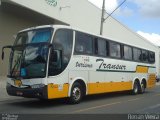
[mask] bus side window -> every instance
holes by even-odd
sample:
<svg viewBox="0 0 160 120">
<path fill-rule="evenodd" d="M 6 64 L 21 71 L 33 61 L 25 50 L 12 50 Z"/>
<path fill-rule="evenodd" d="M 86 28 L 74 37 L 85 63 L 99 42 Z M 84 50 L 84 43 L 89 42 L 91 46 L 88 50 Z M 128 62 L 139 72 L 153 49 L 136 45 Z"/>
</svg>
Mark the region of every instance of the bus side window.
<svg viewBox="0 0 160 120">
<path fill-rule="evenodd" d="M 52 76 L 57 75 L 64 71 L 68 64 L 70 60 L 72 52 L 73 40 L 73 31 L 66 29 L 60 29 L 56 31 L 53 41 L 54 50 L 51 51 L 51 55 L 49 56 L 52 58 L 53 56 L 53 59 L 51 59 L 50 58 L 49 73 L 48 71 L 49 76 Z"/>
<path fill-rule="evenodd" d="M 76 32 L 76 38 L 75 49 L 75 53 L 83 54 L 87 54 L 92 55 L 93 53 L 93 37 L 90 36 L 86 34 L 78 32 Z"/>
<path fill-rule="evenodd" d="M 142 50 L 142 56 L 143 62 L 148 62 L 148 51 L 144 50 Z"/>
<path fill-rule="evenodd" d="M 132 55 L 133 57 L 132 52 L 132 47 L 131 47 L 124 45 L 123 50 L 123 58 L 127 60 L 132 60 Z"/>
<path fill-rule="evenodd" d="M 155 61 L 155 53 L 153 52 L 149 52 L 149 58 L 148 56 L 149 60 L 149 63 L 154 63 Z"/>
<path fill-rule="evenodd" d="M 94 54 L 97 55 L 98 55 L 98 38 L 95 37 L 94 42 Z"/>
<path fill-rule="evenodd" d="M 137 48 L 133 48 L 133 60 L 137 61 L 141 61 L 142 59 L 142 55 L 141 50 Z"/>
<path fill-rule="evenodd" d="M 107 50 L 106 46 L 107 48 L 106 41 L 100 38 L 98 40 L 98 55 L 101 56 L 105 56 L 103 57 L 107 56 Z"/>
<path fill-rule="evenodd" d="M 120 58 L 121 56 L 121 48 L 119 43 L 114 42 L 110 42 L 109 47 L 110 47 L 109 52 L 110 50 L 110 56 L 116 58 Z"/>
</svg>

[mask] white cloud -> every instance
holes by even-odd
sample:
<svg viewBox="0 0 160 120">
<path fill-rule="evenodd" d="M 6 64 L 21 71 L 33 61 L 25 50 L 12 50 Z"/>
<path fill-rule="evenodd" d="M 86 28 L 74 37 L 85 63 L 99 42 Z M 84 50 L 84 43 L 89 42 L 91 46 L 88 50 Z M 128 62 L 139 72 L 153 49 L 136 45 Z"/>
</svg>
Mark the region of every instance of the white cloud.
<svg viewBox="0 0 160 120">
<path fill-rule="evenodd" d="M 116 15 L 121 16 L 126 16 L 124 17 L 132 16 L 134 12 L 133 10 L 126 6 L 127 7 L 125 7 L 122 9 L 118 9 L 115 13 Z"/>
<path fill-rule="evenodd" d="M 150 33 L 146 33 L 141 31 L 138 31 L 137 33 L 148 40 L 149 41 L 157 46 L 160 46 L 160 34 L 151 33 L 150 35 Z"/>
<path fill-rule="evenodd" d="M 106 4 L 105 2 L 106 6 L 105 4 L 106 12 L 109 13 L 113 12 L 122 1 L 123 0 L 106 0 Z M 123 15 L 124 16 L 129 16 L 133 15 L 133 13 L 134 11 L 128 7 L 126 5 L 126 7 L 122 9 L 120 8 L 116 10 L 114 14 L 118 15 L 119 16 Z M 96 6 L 101 9 L 102 7 L 103 0 L 87 0 L 92 3 Z"/>
<path fill-rule="evenodd" d="M 158 0 L 129 0 L 130 2 L 135 3 L 138 7 L 140 13 L 145 17 L 156 18 L 160 18 L 160 1 Z"/>
<path fill-rule="evenodd" d="M 105 7 L 107 12 L 110 13 L 118 6 L 118 1 L 116 0 L 106 0 L 106 2 Z M 102 6 L 103 0 L 87 0 L 90 2 L 97 6 L 97 7 L 102 8 Z"/>
</svg>

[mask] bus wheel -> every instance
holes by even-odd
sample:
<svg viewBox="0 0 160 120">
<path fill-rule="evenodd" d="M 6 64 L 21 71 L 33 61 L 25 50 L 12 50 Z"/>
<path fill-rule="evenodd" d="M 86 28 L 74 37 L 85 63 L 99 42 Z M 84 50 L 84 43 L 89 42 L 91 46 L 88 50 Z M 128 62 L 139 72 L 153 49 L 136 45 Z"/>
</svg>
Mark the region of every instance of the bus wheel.
<svg viewBox="0 0 160 120">
<path fill-rule="evenodd" d="M 138 94 L 139 89 L 139 85 L 137 81 L 135 81 L 134 84 L 132 92 L 133 96 L 134 95 Z"/>
<path fill-rule="evenodd" d="M 140 90 L 140 94 L 146 93 L 145 92 L 145 83 L 146 82 L 142 81 Z"/>
<path fill-rule="evenodd" d="M 71 90 L 71 95 L 69 99 L 69 102 L 72 104 L 77 104 L 81 101 L 83 93 L 82 92 L 82 86 L 78 83 L 74 83 Z"/>
</svg>

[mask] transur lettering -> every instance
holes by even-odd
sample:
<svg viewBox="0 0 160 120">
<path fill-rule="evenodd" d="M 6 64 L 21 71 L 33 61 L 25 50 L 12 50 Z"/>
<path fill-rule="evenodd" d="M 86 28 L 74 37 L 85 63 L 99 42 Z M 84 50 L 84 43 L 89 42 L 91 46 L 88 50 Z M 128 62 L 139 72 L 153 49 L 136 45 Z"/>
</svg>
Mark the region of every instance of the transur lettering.
<svg viewBox="0 0 160 120">
<path fill-rule="evenodd" d="M 108 64 L 104 63 L 104 60 L 102 59 L 97 59 L 96 62 L 100 62 L 99 69 L 106 69 L 111 70 L 109 69 L 118 70 L 126 70 L 126 66 L 125 65 L 121 65 L 117 64 L 116 65 Z"/>
</svg>

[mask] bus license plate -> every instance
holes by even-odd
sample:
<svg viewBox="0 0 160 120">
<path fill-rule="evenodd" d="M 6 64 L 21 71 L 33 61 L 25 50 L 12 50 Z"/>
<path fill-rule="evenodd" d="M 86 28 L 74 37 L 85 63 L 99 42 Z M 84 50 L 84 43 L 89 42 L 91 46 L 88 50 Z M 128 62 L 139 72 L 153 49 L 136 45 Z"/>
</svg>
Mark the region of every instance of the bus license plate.
<svg viewBox="0 0 160 120">
<path fill-rule="evenodd" d="M 22 81 L 20 80 L 16 80 L 15 79 L 14 84 L 19 87 L 22 85 Z"/>
</svg>

